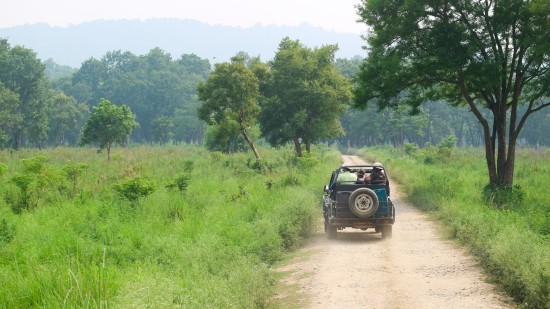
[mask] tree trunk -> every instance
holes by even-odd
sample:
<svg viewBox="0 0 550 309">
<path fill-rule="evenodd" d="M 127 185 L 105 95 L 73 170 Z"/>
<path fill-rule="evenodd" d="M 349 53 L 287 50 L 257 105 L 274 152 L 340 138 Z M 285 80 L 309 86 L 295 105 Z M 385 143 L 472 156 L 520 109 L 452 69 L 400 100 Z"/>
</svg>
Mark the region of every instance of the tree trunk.
<svg viewBox="0 0 550 309">
<path fill-rule="evenodd" d="M 302 157 L 302 153 L 301 144 L 299 138 L 300 137 L 294 137 L 294 142 L 297 156 L 300 157 Z"/>
<path fill-rule="evenodd" d="M 495 162 L 495 150 L 494 135 L 492 135 L 490 130 L 488 121 L 485 119 L 475 104 L 474 99 L 470 94 L 466 86 L 465 87 L 464 73 L 459 71 L 458 78 L 458 86 L 462 94 L 469 106 L 471 110 L 476 117 L 483 128 L 483 132 L 487 165 L 490 183 L 493 185 L 498 184 L 497 170 Z M 494 110 L 493 111 L 495 122 L 493 125 L 493 132 L 495 132 L 495 125 L 498 119 Z"/>
<path fill-rule="evenodd" d="M 108 160 L 110 163 L 111 158 L 110 157 L 111 143 L 107 143 L 106 147 L 108 155 Z"/>
<path fill-rule="evenodd" d="M 506 173 L 507 149 L 507 136 L 506 132 L 507 122 L 507 116 L 506 103 L 499 103 L 497 118 L 495 118 L 495 122 L 497 129 L 497 145 L 498 149 L 497 156 L 497 167 L 498 185 L 505 185 L 504 177 Z"/>
<path fill-rule="evenodd" d="M 20 149 L 21 145 L 21 134 L 18 132 L 14 134 L 13 139 L 13 145 L 15 150 L 18 151 Z"/>
<path fill-rule="evenodd" d="M 516 140 L 514 139 L 510 139 L 509 143 L 508 152 L 508 156 L 506 162 L 505 170 L 505 174 L 503 177 L 503 185 L 511 187 L 512 186 L 513 186 L 514 175 L 515 165 L 515 156 Z"/>
<path fill-rule="evenodd" d="M 245 130 L 243 128 L 242 133 L 242 134 L 246 141 L 248 143 L 252 150 L 257 160 L 261 159 L 260 158 L 260 156 L 253 142 L 249 137 Z"/>
</svg>

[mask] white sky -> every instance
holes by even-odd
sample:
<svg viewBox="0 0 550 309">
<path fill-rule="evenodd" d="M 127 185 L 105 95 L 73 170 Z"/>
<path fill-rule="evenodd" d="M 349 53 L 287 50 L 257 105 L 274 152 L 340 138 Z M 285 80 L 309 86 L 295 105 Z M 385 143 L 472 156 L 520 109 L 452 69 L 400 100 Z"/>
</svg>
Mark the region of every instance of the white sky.
<svg viewBox="0 0 550 309">
<path fill-rule="evenodd" d="M 136 0 L 4 0 L 0 7 L 0 28 L 6 28 L 18 25 L 31 24 L 42 22 L 61 27 L 99 19 L 113 20 L 118 19 L 135 19 L 168 18 L 191 19 L 214 25 L 226 25 L 244 27 L 249 27 L 256 24 L 267 25 L 282 25 L 295 26 L 304 23 L 338 32 L 353 33 L 363 33 L 367 27 L 363 24 L 355 22 L 358 18 L 355 7 L 362 0 L 179 0 L 158 0 L 152 1 Z"/>
</svg>

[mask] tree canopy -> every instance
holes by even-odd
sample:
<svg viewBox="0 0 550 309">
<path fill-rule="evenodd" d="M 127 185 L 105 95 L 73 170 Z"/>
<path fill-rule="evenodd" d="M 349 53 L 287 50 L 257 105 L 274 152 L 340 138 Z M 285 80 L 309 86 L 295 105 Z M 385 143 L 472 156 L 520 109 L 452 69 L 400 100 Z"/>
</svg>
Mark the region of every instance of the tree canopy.
<svg viewBox="0 0 550 309">
<path fill-rule="evenodd" d="M 11 47 L 6 39 L 0 39 L 0 83 L 5 88 L 0 90 L 8 95 L 4 102 L 5 109 L 0 113 L 4 113 L 5 123 L 0 123 L 0 127 L 9 137 L 9 143 L 13 148 L 18 149 L 24 144 L 25 140 L 32 142 L 41 147 L 43 142 L 47 139 L 48 124 L 47 111 L 51 94 L 48 83 L 44 74 L 45 67 L 32 50 L 19 46 Z"/>
<path fill-rule="evenodd" d="M 125 105 L 119 107 L 104 99 L 101 99 L 99 105 L 94 108 L 84 127 L 80 142 L 81 145 L 89 144 L 94 142 L 99 144 L 99 149 L 107 149 L 108 159 L 110 161 L 110 152 L 113 143 L 125 144 L 133 129 L 139 125 L 135 120 L 135 116 L 131 111 L 129 107 Z"/>
<path fill-rule="evenodd" d="M 178 59 L 173 59 L 171 55 L 158 48 L 153 48 L 145 55 L 137 56 L 129 52 L 115 51 L 108 52 L 100 59 L 91 58 L 85 61 L 77 72 L 68 80 L 58 81 L 59 88 L 67 94 L 73 96 L 80 102 L 84 102 L 90 107 L 94 106 L 102 98 L 117 102 L 126 102 L 135 114 L 140 127 L 135 130 L 132 137 L 137 142 L 154 142 L 165 143 L 167 135 L 173 136 L 174 141 L 197 142 L 203 139 L 204 125 L 197 116 L 196 111 L 200 104 L 197 99 L 196 90 L 198 83 L 205 80 L 211 69 L 209 61 L 192 54 L 184 54 Z M 164 129 L 171 131 L 159 134 L 159 123 L 164 124 Z M 185 115 L 185 123 L 180 122 Z"/>
<path fill-rule="evenodd" d="M 308 48 L 298 42 L 285 37 L 281 42 L 275 57 L 270 66 L 270 78 L 265 91 L 265 98 L 262 103 L 262 111 L 260 117 L 260 122 L 262 133 L 271 145 L 276 146 L 293 142 L 298 156 L 302 155 L 302 142 L 309 153 L 310 145 L 325 139 L 335 138 L 344 134 L 340 121 L 340 117 L 351 97 L 351 90 L 349 82 L 336 68 L 334 64 L 334 55 L 338 48 L 334 45 L 328 45 L 313 49 Z"/>
<path fill-rule="evenodd" d="M 550 32 L 547 7 L 540 1 L 507 0 L 503 1 L 463 1 L 455 0 L 440 2 L 420 0 L 411 1 L 397 0 L 364 0 L 358 7 L 359 16 L 372 30 L 368 37 L 369 56 L 363 64 L 354 90 L 356 107 L 364 108 L 370 103 L 377 104 L 379 108 L 392 107 L 407 103 L 416 110 L 424 101 L 442 99 L 455 105 L 466 105 L 482 126 L 490 184 L 511 186 L 513 182 L 516 143 L 520 132 L 529 116 L 550 104 Z M 520 107 L 523 103 L 527 106 L 522 113 Z"/>
<path fill-rule="evenodd" d="M 231 59 L 231 62 L 216 64 L 215 69 L 205 82 L 199 84 L 197 91 L 200 100 L 204 102 L 199 109 L 199 118 L 210 124 L 216 124 L 222 127 L 229 126 L 230 122 L 234 122 L 238 125 L 239 131 L 248 144 L 257 159 L 261 159 L 249 132 L 256 123 L 260 108 L 258 101 L 259 93 L 259 83 L 257 78 L 254 74 L 245 64 L 245 58 L 241 56 L 236 56 Z"/>
</svg>

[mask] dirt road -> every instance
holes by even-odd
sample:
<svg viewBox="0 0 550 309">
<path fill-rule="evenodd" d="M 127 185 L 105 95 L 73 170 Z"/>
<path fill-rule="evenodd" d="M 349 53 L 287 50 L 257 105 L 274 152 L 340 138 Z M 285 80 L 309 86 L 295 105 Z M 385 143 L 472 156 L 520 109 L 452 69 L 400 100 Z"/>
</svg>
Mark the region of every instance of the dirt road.
<svg viewBox="0 0 550 309">
<path fill-rule="evenodd" d="M 312 242 L 300 251 L 296 259 L 278 270 L 288 273 L 283 280 L 286 285 L 296 287 L 298 291 L 298 301 L 288 307 L 313 308 L 508 308 L 514 308 L 512 301 L 497 291 L 496 287 L 484 281 L 484 275 L 473 257 L 450 241 L 446 240 L 438 233 L 436 225 L 429 220 L 426 215 L 404 202 L 399 195 L 399 189 L 393 181 L 391 197 L 396 207 L 396 221 L 393 227 L 393 238 L 384 240 L 370 229 L 366 231 L 347 229 L 338 232 L 337 240 L 327 240 L 321 225 Z M 351 164 L 360 164 L 364 163 L 360 158 L 347 156 L 343 159 Z M 285 295 L 280 295 L 283 304 Z"/>
</svg>

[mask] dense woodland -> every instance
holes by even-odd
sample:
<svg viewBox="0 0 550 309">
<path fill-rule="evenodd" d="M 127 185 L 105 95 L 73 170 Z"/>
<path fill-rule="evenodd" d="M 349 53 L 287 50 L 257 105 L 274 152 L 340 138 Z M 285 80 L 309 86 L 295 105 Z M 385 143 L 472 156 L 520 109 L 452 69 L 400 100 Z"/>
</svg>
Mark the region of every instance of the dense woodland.
<svg viewBox="0 0 550 309">
<path fill-rule="evenodd" d="M 135 55 L 129 52 L 115 51 L 109 52 L 100 59 L 90 58 L 77 69 L 56 64 L 51 58 L 45 61 L 38 59 L 34 51 L 21 46 L 11 46 L 5 38 L 0 44 L 0 142 L 1 148 L 76 146 L 92 107 L 97 106 L 102 98 L 109 100 L 116 105 L 127 105 L 136 116 L 139 127 L 135 128 L 128 142 L 142 144 L 192 143 L 199 144 L 205 143 L 215 150 L 230 152 L 246 149 L 246 143 L 236 134 L 234 138 L 223 139 L 216 135 L 220 130 L 219 126 L 213 125 L 207 130 L 207 123 L 198 117 L 197 111 L 201 104 L 197 96 L 197 86 L 208 79 L 214 68 L 208 60 L 193 54 L 185 54 L 176 59 L 158 47 L 143 55 Z M 467 107 L 453 107 L 442 101 L 432 101 L 424 104 L 416 115 L 410 115 L 410 108 L 403 106 L 391 109 L 378 110 L 377 105 L 370 105 L 365 109 L 352 109 L 350 102 L 343 102 L 346 110 L 333 109 L 339 117 L 343 131 L 336 137 L 327 138 L 321 141 L 355 147 L 389 144 L 400 147 L 405 143 L 413 143 L 423 147 L 427 144 L 437 144 L 447 136 L 455 136 L 460 146 L 483 146 L 483 132 L 478 122 Z M 546 133 L 550 128 L 550 109 L 532 115 L 520 136 L 519 144 L 526 146 L 550 146 L 550 137 Z M 332 59 L 332 63 L 350 82 L 356 76 L 363 58 L 358 56 L 351 59 Z M 254 61 L 263 65 L 269 70 L 274 60 L 265 62 L 242 53 L 249 67 Z M 260 128 L 256 129 L 255 137 L 262 143 Z"/>
</svg>

